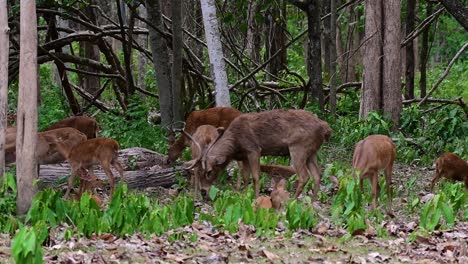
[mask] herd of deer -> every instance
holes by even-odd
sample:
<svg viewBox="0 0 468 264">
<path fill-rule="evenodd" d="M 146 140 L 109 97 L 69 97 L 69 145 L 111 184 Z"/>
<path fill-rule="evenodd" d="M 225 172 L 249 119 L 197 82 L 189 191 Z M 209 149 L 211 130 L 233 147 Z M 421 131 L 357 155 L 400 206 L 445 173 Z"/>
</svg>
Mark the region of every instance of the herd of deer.
<svg viewBox="0 0 468 264">
<path fill-rule="evenodd" d="M 216 107 L 192 112 L 186 120 L 182 135 L 176 140 L 171 140 L 166 165 L 172 165 L 181 155 L 186 146 L 190 146 L 192 160 L 185 163 L 186 168 L 191 171 L 191 180 L 196 196 L 200 189 L 206 191 L 217 179 L 231 161 L 236 160 L 240 171 L 236 186 L 240 190 L 243 181 L 247 186 L 251 174 L 258 206 L 279 209 L 282 203 L 290 197 L 285 188 L 286 179 L 294 174 L 298 176 L 294 198 L 299 197 L 310 176 L 314 179 L 313 199 L 316 200 L 320 185 L 321 171 L 317 162 L 317 153 L 322 144 L 329 140 L 332 131 L 327 122 L 320 119 L 314 114 L 303 110 L 273 110 L 256 113 L 243 113 L 231 107 Z M 38 164 L 49 164 L 62 162 L 66 160 L 70 163 L 72 173 L 69 180 L 65 197 L 68 197 L 75 178 L 79 176 L 81 183 L 79 195 L 86 189 L 86 185 L 95 180 L 91 167 L 97 164 L 101 165 L 109 179 L 112 193 L 114 189 L 114 177 L 109 165 L 113 165 L 118 171 L 122 180 L 124 179 L 124 170 L 118 159 L 118 142 L 108 138 L 97 138 L 99 129 L 96 121 L 92 118 L 80 116 L 60 121 L 38 134 L 36 153 Z M 352 165 L 355 173 L 359 173 L 361 191 L 365 177 L 370 179 L 372 188 L 372 209 L 376 208 L 379 189 L 378 176 L 382 169 L 385 175 L 388 206 L 391 210 L 391 181 L 393 164 L 396 156 L 396 149 L 391 139 L 384 135 L 371 135 L 356 144 Z M 431 190 L 441 177 L 464 182 L 468 188 L 468 162 L 451 153 L 445 153 L 436 160 L 436 172 L 430 186 Z M 6 133 L 6 163 L 15 162 L 16 128 L 8 127 Z M 261 171 L 273 177 L 276 186 L 270 196 L 260 196 L 259 179 Z M 268 165 L 260 165 L 260 157 L 265 155 L 278 156 L 290 156 L 292 166 Z"/>
</svg>

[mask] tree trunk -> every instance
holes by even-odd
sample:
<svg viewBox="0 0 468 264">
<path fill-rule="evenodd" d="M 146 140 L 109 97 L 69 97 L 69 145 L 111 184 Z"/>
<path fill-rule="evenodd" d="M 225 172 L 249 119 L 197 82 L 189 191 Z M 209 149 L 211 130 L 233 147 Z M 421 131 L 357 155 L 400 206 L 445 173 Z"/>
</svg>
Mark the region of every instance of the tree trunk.
<svg viewBox="0 0 468 264">
<path fill-rule="evenodd" d="M 307 66 L 309 78 L 310 88 L 311 93 L 313 97 L 317 100 L 319 104 L 319 108 L 323 110 L 324 106 L 324 99 L 322 85 L 322 77 L 321 52 L 320 37 L 321 33 L 320 24 L 320 5 L 319 1 L 309 1 L 306 8 L 306 12 L 308 23 L 308 49 Z"/>
<path fill-rule="evenodd" d="M 7 119 L 8 97 L 8 70 L 9 48 L 9 34 L 8 21 L 7 0 L 0 0 L 0 180 L 3 178 L 5 169 L 5 143 L 6 137 Z"/>
<path fill-rule="evenodd" d="M 156 79 L 159 96 L 159 103 L 161 114 L 161 125 L 169 125 L 173 119 L 172 106 L 172 95 L 170 71 L 170 64 L 168 52 L 168 45 L 164 36 L 161 32 L 164 32 L 164 29 L 162 19 L 162 14 L 160 9 L 159 0 L 146 0 L 146 4 L 148 20 L 153 26 L 160 30 L 156 30 L 152 27 L 149 27 L 149 33 L 150 43 L 153 59 L 153 63 L 156 74 Z"/>
<path fill-rule="evenodd" d="M 413 41 L 410 41 L 405 48 L 406 63 L 405 72 L 405 99 L 414 99 L 414 83 L 415 71 L 414 48 Z M 408 35 L 414 30 L 416 15 L 415 17 L 416 4 L 416 0 L 407 0 L 406 13 L 406 35 Z"/>
<path fill-rule="evenodd" d="M 121 30 L 122 46 L 124 60 L 125 68 L 126 83 L 127 83 L 126 99 L 128 99 L 128 96 L 134 94 L 135 90 L 132 71 L 131 68 L 132 61 L 131 57 L 132 49 L 132 34 L 128 34 L 128 39 L 125 31 L 124 26 L 128 26 L 126 16 L 124 13 L 125 7 L 125 3 L 121 3 L 121 0 L 116 0 L 118 15 Z M 132 11 L 131 12 L 132 15 Z"/>
<path fill-rule="evenodd" d="M 426 96 L 427 84 L 427 67 L 429 51 L 429 36 L 431 24 L 423 31 L 422 36 L 421 44 L 420 63 L 420 80 L 419 84 L 420 88 L 420 97 L 423 98 Z M 426 11 L 426 17 L 429 17 L 432 13 L 432 8 L 433 6 L 431 2 L 427 2 Z"/>
<path fill-rule="evenodd" d="M 273 5 L 268 11 L 266 15 L 266 33 L 265 40 L 266 54 L 265 60 L 267 60 L 271 57 L 280 49 L 285 46 L 286 38 L 285 32 L 286 24 L 286 8 L 285 1 L 277 1 L 278 3 Z M 280 71 L 284 69 L 287 63 L 287 49 L 283 49 L 267 66 L 267 71 L 273 75 L 278 76 Z"/>
<path fill-rule="evenodd" d="M 37 47 L 38 43 L 37 36 L 37 27 L 36 8 L 35 1 L 31 0 L 24 0 L 20 2 L 20 47 L 19 91 L 18 100 L 17 127 L 16 149 L 17 157 L 17 214 L 21 215 L 26 214 L 31 204 L 32 200 L 38 189 L 33 182 L 37 179 L 37 161 L 35 156 L 37 127 L 37 102 L 38 80 L 37 55 Z"/>
<path fill-rule="evenodd" d="M 215 88 L 215 94 L 216 106 L 230 106 L 230 100 L 227 77 L 224 60 L 223 52 L 221 43 L 220 34 L 216 13 L 216 8 L 214 0 L 201 0 L 201 6 L 203 18 L 203 22 L 205 29 L 205 35 L 207 43 L 211 70 Z"/>
<path fill-rule="evenodd" d="M 330 0 L 330 10 L 331 14 L 330 19 L 330 42 L 329 46 L 330 52 L 330 97 L 329 101 L 330 105 L 330 111 L 332 115 L 336 115 L 336 85 L 338 76 L 336 72 L 337 72 L 337 63 L 336 59 L 337 55 L 336 48 L 336 29 L 337 23 L 336 19 L 337 19 L 336 0 Z"/>
<path fill-rule="evenodd" d="M 260 46 L 261 42 L 260 25 L 256 20 L 256 15 L 259 10 L 259 6 L 256 0 L 250 0 L 249 3 L 248 14 L 247 12 L 248 18 L 248 24 L 246 42 L 246 55 L 252 59 L 253 63 L 260 64 L 260 52 L 261 48 Z"/>
<path fill-rule="evenodd" d="M 464 27 L 467 32 L 468 30 L 468 8 L 461 3 L 457 0 L 439 0 L 449 13 Z"/>
<path fill-rule="evenodd" d="M 183 56 L 182 51 L 183 53 L 183 34 L 182 23 L 183 19 L 182 8 L 182 0 L 173 0 L 171 4 L 172 12 L 172 28 L 173 38 L 172 42 L 173 48 L 172 79 L 172 92 L 173 122 L 184 121 L 182 104 L 183 98 L 183 66 L 182 62 Z"/>
<path fill-rule="evenodd" d="M 332 42 L 331 27 L 331 16 L 327 16 L 323 21 L 322 44 L 322 58 L 324 58 L 324 72 L 328 75 L 328 79 L 330 80 L 332 72 L 331 71 L 331 53 L 330 46 Z M 321 11 L 322 16 L 323 16 L 330 13 L 331 9 L 331 1 L 329 0 L 322 0 L 322 13 Z"/>
<path fill-rule="evenodd" d="M 383 16 L 384 20 L 383 37 L 383 65 L 382 69 L 383 73 L 383 110 L 384 114 L 389 115 L 393 123 L 394 128 L 398 127 L 402 105 L 401 80 L 401 63 L 400 59 L 401 32 L 401 24 L 400 19 L 401 5 L 400 0 L 385 0 L 383 3 Z"/>
<path fill-rule="evenodd" d="M 146 70 L 147 60 L 145 55 L 143 52 L 139 52 L 138 55 L 138 77 L 136 81 L 137 85 L 142 88 L 146 90 L 146 84 L 145 80 L 146 74 Z M 148 46 L 147 41 L 147 36 L 143 34 L 139 35 L 137 40 L 140 45 L 145 48 L 149 47 Z M 138 9 L 139 16 L 143 17 L 147 17 L 146 12 L 146 8 L 142 5 L 140 5 Z M 136 24 L 137 26 L 143 28 L 145 24 L 141 21 L 137 19 Z M 143 93 L 142 96 L 144 96 Z"/>
<path fill-rule="evenodd" d="M 80 75 L 80 81 L 83 88 L 90 94 L 95 95 L 100 88 L 100 78 L 96 76 L 86 75 Z M 95 44 L 88 41 L 80 42 L 80 52 L 84 58 L 88 58 L 96 61 L 100 61 L 100 55 L 99 48 Z M 97 17 L 94 8 L 87 6 L 84 10 L 85 15 L 89 18 L 90 22 L 97 25 Z M 83 70 L 92 72 L 95 70 L 87 66 L 81 66 Z M 94 1 L 90 1 L 90 5 L 95 4 Z"/>
<path fill-rule="evenodd" d="M 360 118 L 365 119 L 370 112 L 379 110 L 381 105 L 381 85 L 382 81 L 381 70 L 381 49 L 382 45 L 381 41 L 382 37 L 381 35 L 382 21 L 382 0 L 365 0 L 365 39 L 366 41 L 364 45 L 363 64 L 364 69 L 363 76 L 363 83 L 361 91 Z"/>
</svg>

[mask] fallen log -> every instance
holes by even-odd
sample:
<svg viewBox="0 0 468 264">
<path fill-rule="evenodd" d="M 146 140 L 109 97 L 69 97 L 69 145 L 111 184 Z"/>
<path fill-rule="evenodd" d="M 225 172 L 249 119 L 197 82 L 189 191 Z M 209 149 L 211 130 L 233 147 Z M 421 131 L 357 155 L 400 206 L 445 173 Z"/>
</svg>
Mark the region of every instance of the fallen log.
<svg viewBox="0 0 468 264">
<path fill-rule="evenodd" d="M 163 187 L 169 187 L 174 184 L 177 180 L 176 176 L 188 177 L 187 171 L 180 166 L 168 168 L 164 166 L 165 155 L 143 148 L 132 148 L 119 151 L 119 160 L 125 169 L 124 174 L 126 184 L 131 188 L 141 188 L 162 186 Z M 41 188 L 60 185 L 67 181 L 71 171 L 68 162 L 58 164 L 46 165 L 40 165 L 39 180 L 40 180 L 39 187 Z M 99 179 L 109 181 L 103 170 L 98 166 L 94 166 L 94 173 Z M 117 170 L 111 169 L 115 177 L 116 175 L 116 181 L 119 181 Z"/>
</svg>

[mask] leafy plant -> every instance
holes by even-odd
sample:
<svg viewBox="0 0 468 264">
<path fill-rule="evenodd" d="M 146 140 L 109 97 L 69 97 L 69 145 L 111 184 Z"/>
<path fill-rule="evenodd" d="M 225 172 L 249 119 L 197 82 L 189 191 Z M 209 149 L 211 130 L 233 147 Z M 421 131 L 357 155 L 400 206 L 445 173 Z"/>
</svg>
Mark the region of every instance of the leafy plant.
<svg viewBox="0 0 468 264">
<path fill-rule="evenodd" d="M 36 231 L 32 228 L 22 226 L 19 230 L 13 239 L 12 244 L 12 251 L 14 259 L 16 263 L 33 263 L 31 264 L 43 263 L 42 242 L 45 240 L 41 240 L 42 237 L 37 235 Z"/>
<path fill-rule="evenodd" d="M 288 226 L 290 230 L 305 229 L 310 229 L 314 227 L 317 223 L 317 219 L 314 211 L 311 206 L 304 206 L 298 203 L 297 200 L 293 200 L 287 204 L 286 209 L 286 218 Z"/>
<path fill-rule="evenodd" d="M 449 227 L 454 225 L 456 216 L 458 212 L 464 204 L 466 200 L 467 194 L 462 183 L 452 183 L 446 182 L 443 187 L 441 191 L 432 198 L 423 208 L 421 214 L 421 226 L 427 230 L 431 231 L 441 227 L 440 222 L 443 218 L 445 221 L 445 225 Z"/>
<path fill-rule="evenodd" d="M 337 194 L 333 202 L 332 207 L 332 217 L 336 223 L 345 223 L 348 232 L 352 233 L 357 230 L 364 229 L 366 228 L 365 217 L 366 215 L 364 209 L 364 197 L 359 187 L 359 180 L 352 177 L 349 172 L 348 174 L 339 178 L 340 186 Z"/>
</svg>

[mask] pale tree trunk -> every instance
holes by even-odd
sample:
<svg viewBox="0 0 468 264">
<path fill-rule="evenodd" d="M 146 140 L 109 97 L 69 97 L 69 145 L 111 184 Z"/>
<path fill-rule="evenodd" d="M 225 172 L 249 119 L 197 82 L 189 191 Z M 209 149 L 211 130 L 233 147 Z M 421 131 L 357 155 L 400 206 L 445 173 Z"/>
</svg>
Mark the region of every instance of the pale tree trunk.
<svg viewBox="0 0 468 264">
<path fill-rule="evenodd" d="M 19 85 L 17 121 L 16 155 L 17 159 L 17 214 L 21 215 L 26 214 L 31 204 L 32 199 L 38 190 L 34 183 L 37 178 L 37 161 L 35 155 L 37 135 L 37 101 L 38 79 L 37 56 L 37 46 L 38 42 L 37 37 L 36 6 L 34 0 L 22 0 L 20 3 L 20 60 Z"/>
<path fill-rule="evenodd" d="M 323 21 L 323 28 L 321 41 L 322 45 L 322 58 L 324 58 L 324 71 L 328 76 L 328 78 L 331 78 L 331 55 L 330 44 L 332 43 L 331 26 L 331 16 L 327 16 Z M 322 0 L 322 11 L 321 13 L 323 17 L 325 15 L 331 12 L 331 0 Z"/>
<path fill-rule="evenodd" d="M 381 41 L 382 37 L 381 35 L 382 21 L 382 0 L 365 0 L 365 39 L 366 41 L 363 48 L 365 51 L 363 55 L 363 64 L 364 68 L 363 77 L 363 83 L 361 91 L 360 118 L 366 118 L 370 112 L 379 110 L 381 105 L 381 84 L 382 80 L 381 71 L 381 49 L 382 45 Z"/>
<path fill-rule="evenodd" d="M 9 47 L 9 36 L 8 19 L 7 4 L 7 0 L 0 0 L 0 179 L 2 179 L 4 175 L 5 167 L 5 140 L 7 124 L 8 86 L 8 69 Z"/>
<path fill-rule="evenodd" d="M 405 99 L 414 99 L 414 89 L 415 67 L 414 50 L 413 41 L 410 41 L 405 48 L 405 61 L 406 59 L 405 68 Z M 407 0 L 406 11 L 406 35 L 408 35 L 413 31 L 415 24 L 416 14 L 415 16 L 416 6 L 416 0 Z"/>
<path fill-rule="evenodd" d="M 230 101 L 227 77 L 224 60 L 223 52 L 221 43 L 220 34 L 216 13 L 216 8 L 214 0 L 201 0 L 201 6 L 205 31 L 206 42 L 207 42 L 210 65 L 215 87 L 215 94 L 216 106 L 230 106 Z"/>
<path fill-rule="evenodd" d="M 159 103 L 161 114 L 161 121 L 162 125 L 167 125 L 171 123 L 173 119 L 172 106 L 172 97 L 170 65 L 168 50 L 168 45 L 164 36 L 160 32 L 164 32 L 161 9 L 160 10 L 159 0 L 146 0 L 147 15 L 149 21 L 153 27 L 149 26 L 148 25 L 149 31 L 150 45 L 153 58 L 153 63 L 156 74 L 156 79 L 159 96 Z M 158 28 L 159 32 L 156 30 L 152 27 Z"/>
<path fill-rule="evenodd" d="M 383 65 L 382 69 L 383 73 L 383 98 L 383 113 L 389 115 L 394 124 L 394 128 L 398 127 L 402 105 L 401 82 L 401 60 L 400 62 L 401 24 L 400 19 L 401 5 L 400 0 L 385 0 L 383 3 L 383 16 L 384 20 L 383 35 Z"/>
<path fill-rule="evenodd" d="M 330 10 L 331 14 L 330 19 L 330 46 L 329 44 L 330 51 L 330 95 L 329 99 L 330 107 L 330 111 L 332 115 L 336 115 L 336 90 L 337 76 L 338 78 L 337 72 L 336 49 L 336 29 L 337 23 L 336 19 L 337 19 L 336 0 L 330 0 Z"/>
<path fill-rule="evenodd" d="M 172 15 L 173 51 L 172 76 L 172 96 L 173 122 L 179 121 L 183 121 L 183 114 L 182 103 L 183 99 L 182 92 L 183 91 L 182 56 L 183 49 L 182 26 L 183 17 L 182 10 L 182 0 L 173 0 L 171 7 L 172 11 Z"/>
</svg>

